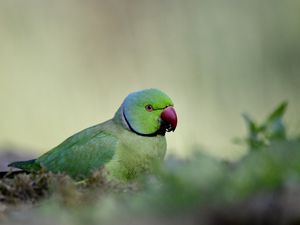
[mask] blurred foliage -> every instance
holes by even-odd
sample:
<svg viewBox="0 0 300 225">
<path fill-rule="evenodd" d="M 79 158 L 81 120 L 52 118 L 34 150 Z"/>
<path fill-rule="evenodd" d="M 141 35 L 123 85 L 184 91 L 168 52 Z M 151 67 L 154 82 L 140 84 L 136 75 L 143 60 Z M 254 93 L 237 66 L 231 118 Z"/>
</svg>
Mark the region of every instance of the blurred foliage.
<svg viewBox="0 0 300 225">
<path fill-rule="evenodd" d="M 164 165 L 156 170 L 155 175 L 148 175 L 132 183 L 126 184 L 121 184 L 109 182 L 102 176 L 101 171 L 97 171 L 91 178 L 82 182 L 76 182 L 63 175 L 44 174 L 30 175 L 19 175 L 12 179 L 5 178 L 1 180 L 0 187 L 2 204 L 6 203 L 3 213 L 9 216 L 7 221 L 19 224 L 12 211 L 19 211 L 18 217 L 25 218 L 20 224 L 46 224 L 50 221 L 59 224 L 98 224 L 102 222 L 108 224 L 217 224 L 296 224 L 300 219 L 300 139 L 291 139 L 286 136 L 285 126 L 282 120 L 287 104 L 283 102 L 272 112 L 262 124 L 258 124 L 246 116 L 247 125 L 251 136 L 246 138 L 250 151 L 237 162 L 228 162 L 219 160 L 200 152 L 195 148 L 193 156 L 185 160 L 180 160 L 175 157 L 169 157 Z M 22 202 L 33 203 L 39 200 L 39 207 L 22 211 L 17 207 Z M 60 216 L 53 220 L 53 215 L 59 212 Z M 12 208 L 11 203 L 15 203 L 17 208 Z M 256 140 L 251 137 L 257 135 Z M 28 217 L 28 213 L 33 215 Z"/>
<path fill-rule="evenodd" d="M 248 131 L 248 136 L 245 141 L 248 146 L 250 150 L 255 150 L 260 149 L 267 146 L 272 142 L 278 140 L 286 140 L 286 129 L 282 118 L 286 110 L 287 106 L 287 102 L 283 102 L 272 112 L 270 114 L 261 124 L 257 124 L 249 115 L 243 113 L 243 117 L 246 123 Z M 243 140 L 237 139 L 236 141 L 241 143 Z"/>
</svg>

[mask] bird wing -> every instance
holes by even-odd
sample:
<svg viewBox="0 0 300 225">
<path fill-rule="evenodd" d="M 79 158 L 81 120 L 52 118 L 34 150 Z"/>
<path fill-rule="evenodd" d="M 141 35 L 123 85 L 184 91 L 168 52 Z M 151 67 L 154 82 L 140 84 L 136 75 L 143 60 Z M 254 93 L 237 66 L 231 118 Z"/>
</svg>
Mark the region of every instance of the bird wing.
<svg viewBox="0 0 300 225">
<path fill-rule="evenodd" d="M 47 170 L 56 173 L 60 172 L 65 173 L 73 177 L 77 177 L 81 178 L 90 175 L 92 171 L 101 167 L 106 163 L 110 161 L 114 155 L 118 139 L 110 133 L 105 131 L 100 124 L 96 126 L 86 129 L 72 136 L 56 147 L 43 155 L 36 160 L 39 164 Z"/>
</svg>

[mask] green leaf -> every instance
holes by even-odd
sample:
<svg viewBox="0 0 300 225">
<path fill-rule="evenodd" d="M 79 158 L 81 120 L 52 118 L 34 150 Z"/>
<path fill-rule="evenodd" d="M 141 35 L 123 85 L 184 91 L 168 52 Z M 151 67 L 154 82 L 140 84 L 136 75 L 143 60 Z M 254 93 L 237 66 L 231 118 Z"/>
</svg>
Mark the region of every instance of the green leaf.
<svg viewBox="0 0 300 225">
<path fill-rule="evenodd" d="M 248 131 L 248 137 L 246 138 L 246 142 L 250 148 L 251 149 L 256 150 L 254 149 L 258 149 L 263 146 L 264 146 L 264 144 L 259 138 L 260 129 L 254 121 L 250 116 L 246 114 L 242 114 L 243 118 L 246 123 Z"/>
<path fill-rule="evenodd" d="M 286 131 L 284 123 L 282 117 L 283 117 L 286 110 L 288 104 L 287 102 L 283 102 L 269 115 L 264 124 L 264 125 L 266 128 L 266 129 L 265 133 L 266 137 L 269 141 L 274 140 L 286 139 Z"/>
<path fill-rule="evenodd" d="M 245 122 L 246 122 L 248 130 L 248 132 L 252 134 L 256 134 L 258 129 L 256 124 L 252 118 L 248 115 L 244 113 L 243 112 L 242 117 L 243 117 Z"/>
<path fill-rule="evenodd" d="M 248 134 L 247 138 L 245 138 L 245 141 L 251 150 L 256 150 L 269 145 L 272 141 L 277 140 L 286 140 L 286 131 L 284 123 L 282 117 L 283 117 L 287 107 L 287 102 L 283 102 L 277 107 L 275 109 L 267 118 L 262 124 L 257 124 L 251 117 L 246 114 L 242 114 L 243 118 L 246 123 Z"/>
<path fill-rule="evenodd" d="M 288 102 L 285 101 L 279 105 L 268 117 L 266 121 L 268 123 L 278 119 L 281 119 L 283 116 L 287 108 Z"/>
</svg>

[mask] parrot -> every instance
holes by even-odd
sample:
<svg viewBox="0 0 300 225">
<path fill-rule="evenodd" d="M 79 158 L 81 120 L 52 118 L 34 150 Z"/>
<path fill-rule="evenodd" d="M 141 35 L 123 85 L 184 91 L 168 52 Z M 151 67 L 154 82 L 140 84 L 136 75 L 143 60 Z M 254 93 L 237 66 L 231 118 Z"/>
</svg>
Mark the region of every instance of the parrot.
<svg viewBox="0 0 300 225">
<path fill-rule="evenodd" d="M 66 174 L 75 179 L 80 180 L 87 178 L 92 175 L 95 170 L 104 169 L 107 177 L 116 180 L 126 182 L 137 178 L 141 175 L 152 170 L 154 165 L 163 162 L 167 149 L 167 145 L 165 136 L 166 132 L 175 131 L 177 124 L 177 115 L 172 101 L 170 97 L 159 89 L 151 88 L 130 93 L 124 100 L 112 118 L 104 122 L 85 129 L 71 136 L 57 146 L 35 159 L 24 161 L 11 162 L 8 166 L 20 169 L 26 172 L 48 171 L 54 173 L 61 173 Z"/>
</svg>

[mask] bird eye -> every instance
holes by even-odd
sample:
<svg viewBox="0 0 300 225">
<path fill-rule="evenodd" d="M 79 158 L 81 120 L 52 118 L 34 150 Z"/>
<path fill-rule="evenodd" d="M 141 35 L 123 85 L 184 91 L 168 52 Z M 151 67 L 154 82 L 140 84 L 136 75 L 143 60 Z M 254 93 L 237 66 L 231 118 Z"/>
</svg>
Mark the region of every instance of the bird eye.
<svg viewBox="0 0 300 225">
<path fill-rule="evenodd" d="M 149 112 L 153 111 L 153 106 L 151 105 L 147 105 L 146 104 L 145 109 Z"/>
</svg>

